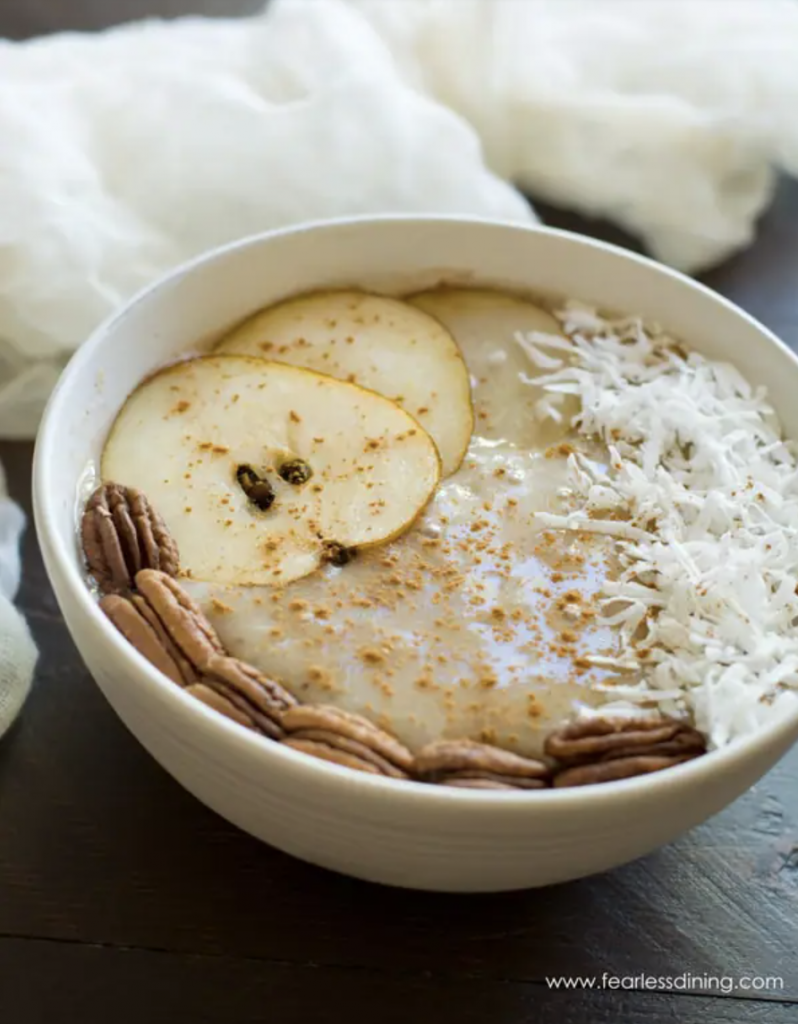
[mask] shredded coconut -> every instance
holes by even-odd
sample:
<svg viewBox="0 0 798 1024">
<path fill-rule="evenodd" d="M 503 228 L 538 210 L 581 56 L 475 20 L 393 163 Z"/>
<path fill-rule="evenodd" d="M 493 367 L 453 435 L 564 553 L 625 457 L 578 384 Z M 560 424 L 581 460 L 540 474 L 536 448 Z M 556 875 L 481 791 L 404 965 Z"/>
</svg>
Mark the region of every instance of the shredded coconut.
<svg viewBox="0 0 798 1024">
<path fill-rule="evenodd" d="M 582 507 L 565 516 L 546 514 L 538 517 L 546 528 L 598 532 L 616 537 L 620 566 L 618 576 L 604 585 L 603 619 L 619 628 L 621 649 L 613 664 L 618 670 L 644 669 L 641 682 L 608 687 L 615 699 L 604 707 L 623 712 L 654 702 L 663 713 L 689 715 L 717 748 L 788 712 L 798 699 L 798 465 L 794 443 L 782 439 L 778 422 L 763 389 L 754 389 L 733 366 L 687 352 L 656 325 L 643 325 L 639 318 L 606 319 L 582 304 L 570 303 L 557 315 L 569 340 L 535 333 L 517 339 L 535 367 L 551 372 L 522 379 L 544 390 L 547 396 L 536 404 L 538 416 L 559 418 L 562 396 L 574 395 L 582 406 L 571 424 L 583 437 L 603 440 L 608 451 L 606 466 L 574 453 L 569 458 L 570 484 Z"/>
</svg>

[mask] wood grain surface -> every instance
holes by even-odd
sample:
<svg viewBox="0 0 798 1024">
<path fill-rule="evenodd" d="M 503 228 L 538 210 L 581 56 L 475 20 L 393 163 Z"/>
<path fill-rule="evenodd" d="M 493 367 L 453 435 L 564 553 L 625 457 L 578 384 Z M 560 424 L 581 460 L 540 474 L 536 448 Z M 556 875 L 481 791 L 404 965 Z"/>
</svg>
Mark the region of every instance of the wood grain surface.
<svg viewBox="0 0 798 1024">
<path fill-rule="evenodd" d="M 400 892 L 359 883 L 299 863 L 239 833 L 183 792 L 128 735 L 89 678 L 69 638 L 46 579 L 31 529 L 24 543 L 24 579 L 20 599 L 40 647 L 41 658 L 33 695 L 22 718 L 0 745 L 0 1020 L 9 1024 L 102 1024 L 259 1021 L 306 1022 L 377 1020 L 382 1024 L 405 1021 L 576 1024 L 788 1024 L 798 1017 L 798 750 L 725 813 L 673 845 L 612 874 L 540 891 L 489 897 L 461 897 Z M 784 185 L 751 249 L 706 278 L 798 348 L 798 186 Z M 87 28 L 148 14 L 243 13 L 257 6 L 240 0 L 0 0 L 0 32 L 15 37 L 64 28 Z M 768 975 L 783 980 L 777 990 L 668 991 L 685 973 L 735 979 Z M 13 495 L 29 510 L 31 444 L 0 444 Z M 653 991 L 598 990 L 604 975 L 652 977 Z M 616 237 L 604 226 L 545 208 L 547 220 L 605 237 Z M 596 989 L 552 990 L 547 977 L 595 978 Z"/>
</svg>

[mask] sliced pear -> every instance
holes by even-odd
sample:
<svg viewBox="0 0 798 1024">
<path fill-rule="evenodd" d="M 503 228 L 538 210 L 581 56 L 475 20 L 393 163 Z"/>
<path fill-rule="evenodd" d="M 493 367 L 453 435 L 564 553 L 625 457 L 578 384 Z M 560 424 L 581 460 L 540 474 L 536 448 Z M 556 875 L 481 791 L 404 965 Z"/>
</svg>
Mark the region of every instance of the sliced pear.
<svg viewBox="0 0 798 1024">
<path fill-rule="evenodd" d="M 455 341 L 441 323 L 402 301 L 355 291 L 334 291 L 300 296 L 264 310 L 241 325 L 222 341 L 217 351 L 258 356 L 319 371 L 370 388 L 395 401 L 417 419 L 434 440 L 440 452 L 444 477 L 457 470 L 467 449 L 474 426 L 468 372 Z"/>
<path fill-rule="evenodd" d="M 492 333 L 498 332 L 537 331 L 563 336 L 562 328 L 556 318 L 542 306 L 513 293 L 484 288 L 445 287 L 419 292 L 406 298 L 406 302 L 428 313 L 448 327 L 459 346 L 472 342 L 474 335 L 484 336 L 486 329 Z M 463 349 L 466 359 L 469 353 Z"/>
<path fill-rule="evenodd" d="M 440 478 L 440 459 L 432 439 L 406 411 L 372 391 L 300 368 L 245 356 L 224 355 L 199 358 L 173 365 L 144 382 L 127 401 L 112 428 L 102 457 L 102 477 L 142 489 L 161 515 L 178 543 L 182 567 L 193 579 L 239 585 L 281 585 L 308 574 L 325 561 L 343 565 L 354 549 L 393 539 L 411 525 L 432 494 Z"/>
<path fill-rule="evenodd" d="M 550 443 L 562 434 L 564 427 L 554 422 L 540 423 L 536 414 L 536 405 L 543 396 L 543 390 L 521 381 L 520 374 L 533 378 L 548 371 L 533 364 L 516 340 L 516 335 L 537 331 L 565 338 L 557 319 L 539 305 L 515 295 L 484 289 L 446 287 L 419 293 L 408 298 L 408 302 L 441 321 L 454 337 L 469 368 L 479 383 L 475 393 L 476 431 L 481 436 L 494 439 L 510 438 L 527 447 Z M 562 404 L 563 425 L 578 411 L 578 402 L 569 399 Z"/>
</svg>

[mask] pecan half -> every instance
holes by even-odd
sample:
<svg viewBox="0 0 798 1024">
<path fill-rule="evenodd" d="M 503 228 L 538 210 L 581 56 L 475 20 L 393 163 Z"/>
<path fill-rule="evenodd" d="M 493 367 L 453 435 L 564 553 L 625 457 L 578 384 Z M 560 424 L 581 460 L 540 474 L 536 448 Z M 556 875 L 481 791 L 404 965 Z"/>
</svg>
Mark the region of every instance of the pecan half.
<svg viewBox="0 0 798 1024">
<path fill-rule="evenodd" d="M 416 772 L 422 780 L 466 788 L 495 789 L 534 789 L 545 788 L 548 784 L 550 773 L 549 768 L 541 761 L 521 756 L 494 746 L 467 740 L 442 740 L 427 745 L 416 756 Z"/>
<path fill-rule="evenodd" d="M 170 576 L 155 570 L 142 570 L 134 580 L 140 591 L 128 595 L 110 594 L 101 599 L 100 607 L 119 630 L 137 650 L 170 678 L 182 686 L 199 682 L 209 661 L 223 652 L 221 643 L 201 610 Z"/>
<path fill-rule="evenodd" d="M 146 569 L 137 573 L 134 580 L 136 589 L 145 600 L 162 624 L 167 633 L 189 661 L 201 671 L 213 656 L 226 653 L 218 636 L 197 603 L 189 596 L 175 580 L 163 572 Z"/>
<path fill-rule="evenodd" d="M 706 751 L 705 739 L 700 732 L 686 723 L 674 719 L 673 718 L 603 718 L 587 719 L 568 725 L 549 736 L 545 745 L 546 754 L 558 760 L 561 768 L 554 776 L 555 787 L 593 784 L 658 771 L 701 755 Z"/>
<path fill-rule="evenodd" d="M 450 776 L 440 783 L 449 787 L 483 790 L 514 790 L 518 788 L 505 782 L 489 779 L 485 777 L 472 777 Z"/>
<path fill-rule="evenodd" d="M 161 643 L 165 651 L 176 665 L 181 677 L 180 682 L 187 686 L 198 681 L 200 677 L 200 672 L 184 653 L 173 639 L 152 607 L 142 595 L 135 593 L 129 596 L 129 600 L 136 609 L 149 624 Z"/>
<path fill-rule="evenodd" d="M 408 778 L 413 766 L 413 755 L 398 740 L 363 717 L 327 705 L 295 705 L 282 716 L 282 725 L 287 735 L 283 742 L 289 746 L 322 759 L 374 774 L 380 774 L 395 778 Z"/>
<path fill-rule="evenodd" d="M 227 654 L 215 632 L 200 608 L 173 578 L 154 570 L 141 570 L 134 579 L 139 592 L 128 595 L 108 595 L 99 602 L 105 613 L 137 650 L 175 682 L 188 688 L 193 695 L 221 713 L 274 739 L 282 738 L 281 716 L 297 702 L 286 690 L 253 667 Z"/>
<path fill-rule="evenodd" d="M 244 712 L 240 711 L 238 707 L 214 689 L 202 683 L 198 683 L 188 687 L 186 691 L 198 700 L 217 712 L 250 729 L 257 729 L 256 725 L 252 718 Z"/>
<path fill-rule="evenodd" d="M 148 616 L 144 615 L 131 598 L 111 593 L 100 600 L 100 607 L 120 633 L 149 661 L 175 683 L 184 685 L 185 681 L 181 668 L 170 649 L 164 644 L 162 632 L 154 628 Z"/>
<path fill-rule="evenodd" d="M 229 656 L 215 655 L 204 665 L 203 684 L 252 722 L 252 727 L 273 739 L 281 739 L 284 734 L 282 720 L 285 712 L 297 705 L 296 699 L 280 685 L 243 661 Z"/>
<path fill-rule="evenodd" d="M 359 771 L 376 775 L 391 774 L 367 758 L 358 756 L 326 742 L 321 742 L 300 738 L 292 737 L 283 741 L 284 745 L 319 759 L 333 763 Z"/>
<path fill-rule="evenodd" d="M 690 754 L 679 756 L 659 756 L 640 754 L 611 760 L 568 768 L 554 775 L 553 784 L 555 788 L 582 786 L 614 781 L 660 771 L 686 761 L 694 759 L 698 754 Z"/>
<path fill-rule="evenodd" d="M 136 489 L 109 482 L 100 486 L 88 501 L 81 522 L 81 540 L 88 569 L 103 594 L 126 592 L 132 588 L 135 575 L 139 570 L 148 568 L 159 570 L 169 575 L 177 574 L 179 562 L 177 546 L 159 515 L 155 512 L 144 494 Z"/>
</svg>

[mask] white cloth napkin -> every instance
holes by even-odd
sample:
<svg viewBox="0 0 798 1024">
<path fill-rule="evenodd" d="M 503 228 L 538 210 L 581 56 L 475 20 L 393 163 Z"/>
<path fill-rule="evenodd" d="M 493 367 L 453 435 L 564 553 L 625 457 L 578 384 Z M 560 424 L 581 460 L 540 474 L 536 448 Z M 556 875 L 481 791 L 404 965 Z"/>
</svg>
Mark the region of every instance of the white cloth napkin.
<svg viewBox="0 0 798 1024">
<path fill-rule="evenodd" d="M 19 541 L 24 525 L 24 517 L 19 507 L 5 496 L 6 488 L 4 476 L 0 468 L 0 737 L 5 733 L 20 709 L 29 690 L 36 660 L 36 649 L 24 619 L 12 603 L 20 581 Z"/>
<path fill-rule="evenodd" d="M 798 174 L 798 4 L 790 0 L 422 0 L 348 0 L 375 27 L 391 50 L 402 77 L 465 118 L 478 131 L 490 169 L 546 200 L 611 219 L 641 236 L 656 257 L 691 272 L 705 268 L 752 240 L 755 219 L 772 196 L 775 167 Z"/>
<path fill-rule="evenodd" d="M 772 195 L 775 169 L 798 172 L 798 6 L 791 0 L 292 0 L 275 0 L 262 15 L 247 20 L 146 22 L 92 36 L 72 34 L 0 46 L 0 437 L 32 437 L 43 405 L 66 359 L 106 314 L 153 278 L 208 247 L 273 227 L 339 214 L 395 211 L 471 213 L 515 220 L 535 219 L 515 184 L 559 204 L 608 217 L 641 235 L 655 256 L 693 272 L 749 242 L 757 217 Z M 0 623 L 1 636 L 14 636 L 14 625 Z"/>
</svg>

